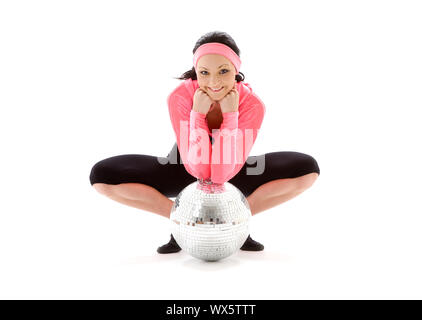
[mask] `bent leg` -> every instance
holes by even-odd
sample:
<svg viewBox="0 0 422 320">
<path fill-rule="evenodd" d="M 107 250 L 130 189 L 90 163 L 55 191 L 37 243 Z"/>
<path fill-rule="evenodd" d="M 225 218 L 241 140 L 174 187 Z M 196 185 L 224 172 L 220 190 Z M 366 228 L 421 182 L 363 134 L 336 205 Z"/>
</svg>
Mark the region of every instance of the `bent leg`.
<svg viewBox="0 0 422 320">
<path fill-rule="evenodd" d="M 167 197 L 175 197 L 186 186 L 196 180 L 185 169 L 183 164 L 175 163 L 171 163 L 170 159 L 177 153 L 177 143 L 166 157 L 158 157 L 147 155 L 128 154 L 111 157 L 98 162 L 93 167 L 91 171 L 90 178 L 91 185 L 100 193 L 110 198 L 123 204 L 158 214 L 168 218 L 173 202 Z"/>
<path fill-rule="evenodd" d="M 319 175 L 320 171 L 317 161 L 309 155 L 297 152 L 283 151 L 285 152 L 273 152 L 258 156 L 251 156 L 236 176 L 232 178 L 229 182 L 239 188 L 247 198 L 253 215 L 273 207 L 291 199 L 298 195 L 310 187 Z M 260 175 L 247 175 L 247 168 L 253 168 L 253 163 L 257 163 L 260 161 L 265 161 L 265 169 Z"/>
<path fill-rule="evenodd" d="M 264 184 L 256 189 L 247 199 L 250 205 L 252 214 L 253 215 L 271 208 L 289 200 L 295 197 L 303 192 L 312 185 L 315 180 L 317 179 L 318 175 L 317 173 L 310 173 L 308 174 L 297 178 L 283 179 L 278 179 Z M 302 183 L 301 181 L 306 181 L 307 188 L 301 187 Z"/>
<path fill-rule="evenodd" d="M 111 199 L 123 204 L 143 210 L 155 213 L 167 218 L 169 218 L 173 203 L 174 202 L 155 189 L 147 185 L 138 183 L 124 183 L 116 185 L 112 185 L 100 183 L 94 183 L 93 186 L 97 191 Z"/>
</svg>

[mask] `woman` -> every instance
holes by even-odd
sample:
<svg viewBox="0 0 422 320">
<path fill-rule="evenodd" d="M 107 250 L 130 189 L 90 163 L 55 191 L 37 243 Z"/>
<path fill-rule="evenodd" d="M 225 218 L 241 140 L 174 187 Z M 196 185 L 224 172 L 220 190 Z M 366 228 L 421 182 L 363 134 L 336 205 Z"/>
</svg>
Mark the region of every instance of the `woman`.
<svg viewBox="0 0 422 320">
<path fill-rule="evenodd" d="M 187 186 L 198 179 L 210 180 L 216 183 L 223 183 L 227 181 L 243 192 L 248 201 L 253 215 L 273 207 L 291 199 L 310 187 L 320 174 L 319 166 L 313 157 L 302 153 L 284 151 L 267 153 L 259 156 L 248 156 L 255 141 L 265 113 L 265 106 L 248 84 L 243 82 L 244 76 L 240 71 L 240 51 L 232 38 L 224 32 L 210 32 L 200 38 L 193 49 L 194 57 L 194 66 L 177 79 L 184 80 L 167 98 L 171 121 L 177 140 L 167 157 L 130 154 L 115 156 L 100 161 L 93 166 L 90 176 L 91 185 L 100 193 L 123 204 L 158 214 L 168 218 L 174 201 L 168 198 L 175 197 Z M 171 234 L 170 242 L 156 249 L 160 253 L 168 253 L 177 252 L 181 250 Z M 250 235 L 240 249 L 248 251 L 260 251 L 264 249 L 263 245 L 253 240 Z M 225 156 L 235 160 L 225 161 Z"/>
</svg>

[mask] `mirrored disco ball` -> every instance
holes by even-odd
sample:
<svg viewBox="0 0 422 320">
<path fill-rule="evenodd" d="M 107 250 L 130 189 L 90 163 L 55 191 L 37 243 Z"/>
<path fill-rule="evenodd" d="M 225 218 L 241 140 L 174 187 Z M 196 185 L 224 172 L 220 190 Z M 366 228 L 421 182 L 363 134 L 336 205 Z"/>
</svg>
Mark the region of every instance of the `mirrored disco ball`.
<svg viewBox="0 0 422 320">
<path fill-rule="evenodd" d="M 174 202 L 170 216 L 171 231 L 176 241 L 180 247 L 194 257 L 207 261 L 216 261 L 228 257 L 240 248 L 246 240 L 249 234 L 249 224 L 251 213 L 249 205 L 245 197 L 241 191 L 233 185 L 227 182 L 223 184 L 215 184 L 208 180 L 203 180 L 199 179 L 186 187 L 179 193 Z"/>
</svg>

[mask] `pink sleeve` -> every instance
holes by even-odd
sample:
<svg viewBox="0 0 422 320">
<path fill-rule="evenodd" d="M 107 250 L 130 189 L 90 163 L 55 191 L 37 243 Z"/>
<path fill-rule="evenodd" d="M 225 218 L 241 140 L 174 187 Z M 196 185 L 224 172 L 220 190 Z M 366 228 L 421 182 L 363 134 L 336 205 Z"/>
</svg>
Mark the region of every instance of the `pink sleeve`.
<svg viewBox="0 0 422 320">
<path fill-rule="evenodd" d="M 211 180 L 216 183 L 224 183 L 232 178 L 240 171 L 247 159 L 255 141 L 263 120 L 265 113 L 265 106 L 262 102 L 256 95 L 252 94 L 248 102 L 242 106 L 241 112 L 235 112 L 223 113 L 223 120 L 219 130 L 213 130 L 213 134 L 214 142 L 212 146 L 211 171 Z"/>
<path fill-rule="evenodd" d="M 192 110 L 192 99 L 184 89 L 183 83 L 173 91 L 168 97 L 167 101 L 170 115 L 170 119 L 176 136 L 178 148 L 184 165 L 187 171 L 194 177 L 198 179 L 206 179 L 210 178 L 210 169 L 211 147 L 208 134 L 210 133 L 206 120 L 206 115 L 200 113 Z"/>
</svg>

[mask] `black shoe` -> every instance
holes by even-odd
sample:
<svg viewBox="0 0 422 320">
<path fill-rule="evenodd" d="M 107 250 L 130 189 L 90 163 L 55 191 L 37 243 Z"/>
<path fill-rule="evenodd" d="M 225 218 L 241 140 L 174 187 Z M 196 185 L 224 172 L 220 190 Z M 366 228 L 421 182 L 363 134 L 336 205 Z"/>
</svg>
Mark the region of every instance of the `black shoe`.
<svg viewBox="0 0 422 320">
<path fill-rule="evenodd" d="M 247 251 L 260 251 L 264 250 L 264 245 L 252 239 L 249 234 L 249 236 L 248 237 L 240 249 L 240 250 Z"/>
<path fill-rule="evenodd" d="M 179 252 L 181 249 L 175 240 L 172 234 L 171 233 L 171 238 L 169 242 L 166 244 L 162 246 L 160 246 L 157 250 L 157 252 L 161 254 L 174 253 Z"/>
</svg>

